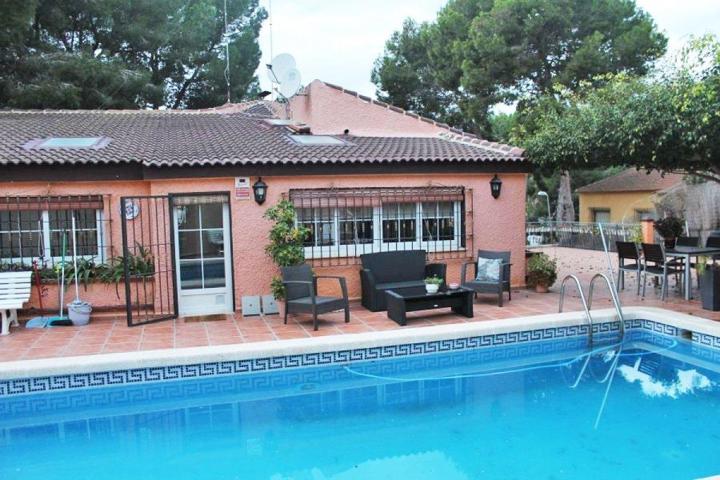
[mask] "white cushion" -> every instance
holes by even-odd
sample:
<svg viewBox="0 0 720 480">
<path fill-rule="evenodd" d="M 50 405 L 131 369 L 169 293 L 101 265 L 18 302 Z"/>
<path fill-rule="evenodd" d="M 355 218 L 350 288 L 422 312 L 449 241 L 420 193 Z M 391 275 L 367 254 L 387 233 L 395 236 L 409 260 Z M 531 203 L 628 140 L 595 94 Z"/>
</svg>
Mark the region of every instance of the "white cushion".
<svg viewBox="0 0 720 480">
<path fill-rule="evenodd" d="M 500 270 L 502 262 L 502 259 L 490 259 L 479 257 L 477 263 L 477 273 L 476 280 L 483 282 L 498 282 L 500 278 Z"/>
</svg>

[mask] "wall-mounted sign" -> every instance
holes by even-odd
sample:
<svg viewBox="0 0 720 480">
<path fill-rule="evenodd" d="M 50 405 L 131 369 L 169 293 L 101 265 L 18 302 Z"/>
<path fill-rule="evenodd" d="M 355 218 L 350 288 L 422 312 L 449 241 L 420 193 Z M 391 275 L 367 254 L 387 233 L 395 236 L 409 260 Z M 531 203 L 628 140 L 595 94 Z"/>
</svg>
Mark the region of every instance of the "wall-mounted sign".
<svg viewBox="0 0 720 480">
<path fill-rule="evenodd" d="M 251 197 L 251 192 L 250 177 L 235 177 L 235 200 L 249 200 Z"/>
<path fill-rule="evenodd" d="M 138 216 L 140 212 L 140 208 L 139 204 L 133 201 L 126 200 L 124 206 L 124 215 L 127 220 L 133 220 Z"/>
</svg>

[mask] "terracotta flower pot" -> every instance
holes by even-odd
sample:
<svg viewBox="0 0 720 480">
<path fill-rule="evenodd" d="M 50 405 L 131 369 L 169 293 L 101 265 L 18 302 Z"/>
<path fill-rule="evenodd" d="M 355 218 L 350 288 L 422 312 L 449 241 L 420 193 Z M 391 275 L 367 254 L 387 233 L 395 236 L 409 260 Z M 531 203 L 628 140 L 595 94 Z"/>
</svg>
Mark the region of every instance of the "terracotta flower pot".
<svg viewBox="0 0 720 480">
<path fill-rule="evenodd" d="M 549 287 L 547 286 L 549 285 L 537 283 L 535 287 L 535 291 L 538 293 L 548 293 L 549 291 Z"/>
</svg>

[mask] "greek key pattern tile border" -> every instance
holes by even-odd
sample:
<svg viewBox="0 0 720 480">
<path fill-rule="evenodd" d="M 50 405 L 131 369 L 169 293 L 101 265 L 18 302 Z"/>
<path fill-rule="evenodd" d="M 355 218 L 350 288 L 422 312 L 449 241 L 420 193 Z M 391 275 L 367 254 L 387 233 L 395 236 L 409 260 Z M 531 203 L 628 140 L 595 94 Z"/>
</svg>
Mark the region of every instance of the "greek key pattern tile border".
<svg viewBox="0 0 720 480">
<path fill-rule="evenodd" d="M 527 343 L 540 341 L 569 338 L 588 335 L 588 325 L 572 325 L 445 340 L 440 340 L 387 346 L 294 355 L 186 365 L 140 368 L 99 372 L 26 378 L 14 379 L 0 381 L 0 397 L 37 393 L 43 393 L 76 389 L 139 384 L 145 382 L 156 382 L 273 371 L 284 369 L 332 365 L 363 361 L 387 359 Z M 678 328 L 649 320 L 627 320 L 625 329 L 640 329 L 671 336 L 677 335 Z M 606 322 L 592 326 L 594 335 L 619 331 L 619 322 Z M 720 338 L 710 337 L 700 342 L 709 341 L 709 345 L 720 349 Z"/>
<path fill-rule="evenodd" d="M 706 347 L 720 349 L 720 337 L 718 337 L 707 334 L 695 332 L 692 332 L 692 341 Z"/>
</svg>

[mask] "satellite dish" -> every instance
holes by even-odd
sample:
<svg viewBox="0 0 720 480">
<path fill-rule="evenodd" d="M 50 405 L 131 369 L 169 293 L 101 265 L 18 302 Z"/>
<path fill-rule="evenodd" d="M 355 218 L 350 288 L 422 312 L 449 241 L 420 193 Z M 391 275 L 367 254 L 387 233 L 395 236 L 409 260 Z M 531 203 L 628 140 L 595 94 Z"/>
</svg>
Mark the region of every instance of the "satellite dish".
<svg viewBox="0 0 720 480">
<path fill-rule="evenodd" d="M 281 95 L 286 98 L 290 98 L 295 95 L 298 91 L 300 87 L 301 83 L 301 76 L 299 70 L 295 68 L 290 68 L 292 69 L 287 70 L 281 79 L 278 90 Z"/>
<path fill-rule="evenodd" d="M 272 61 L 268 66 L 268 77 L 272 83 L 281 83 L 288 71 L 296 68 L 296 62 L 293 56 L 286 53 L 278 55 L 272 59 Z"/>
</svg>

